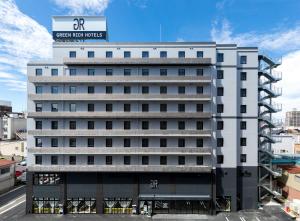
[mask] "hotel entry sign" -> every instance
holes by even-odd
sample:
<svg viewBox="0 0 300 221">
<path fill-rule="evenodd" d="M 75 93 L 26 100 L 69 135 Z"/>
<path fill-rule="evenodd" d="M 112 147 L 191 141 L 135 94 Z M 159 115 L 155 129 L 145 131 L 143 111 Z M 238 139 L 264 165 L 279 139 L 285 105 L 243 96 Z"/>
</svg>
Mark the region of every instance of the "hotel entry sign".
<svg viewBox="0 0 300 221">
<path fill-rule="evenodd" d="M 107 29 L 106 18 L 101 16 L 54 16 L 52 22 L 52 33 L 54 41 L 86 40 L 90 39 L 97 40 L 107 40 Z"/>
</svg>

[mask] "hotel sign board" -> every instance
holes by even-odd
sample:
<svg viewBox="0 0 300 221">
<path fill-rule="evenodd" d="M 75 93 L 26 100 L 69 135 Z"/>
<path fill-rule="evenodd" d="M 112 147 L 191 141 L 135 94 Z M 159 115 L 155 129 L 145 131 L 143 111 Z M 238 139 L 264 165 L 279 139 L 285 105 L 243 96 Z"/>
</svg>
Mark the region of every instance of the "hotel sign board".
<svg viewBox="0 0 300 221">
<path fill-rule="evenodd" d="M 54 41 L 75 40 L 84 40 L 93 39 L 93 40 L 97 39 L 106 40 L 107 38 L 107 29 L 106 18 L 101 16 L 54 16 L 52 19 L 52 33 Z"/>
</svg>

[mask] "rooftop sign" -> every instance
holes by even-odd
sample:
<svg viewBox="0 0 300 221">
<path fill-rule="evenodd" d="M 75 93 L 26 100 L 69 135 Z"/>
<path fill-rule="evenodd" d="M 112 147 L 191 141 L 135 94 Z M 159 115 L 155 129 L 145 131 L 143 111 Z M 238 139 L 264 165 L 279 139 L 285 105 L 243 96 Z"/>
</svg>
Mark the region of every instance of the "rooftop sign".
<svg viewBox="0 0 300 221">
<path fill-rule="evenodd" d="M 107 33 L 106 18 L 99 16 L 54 16 L 52 19 L 52 34 L 54 40 L 75 40 L 98 39 L 102 39 L 107 40 Z"/>
</svg>

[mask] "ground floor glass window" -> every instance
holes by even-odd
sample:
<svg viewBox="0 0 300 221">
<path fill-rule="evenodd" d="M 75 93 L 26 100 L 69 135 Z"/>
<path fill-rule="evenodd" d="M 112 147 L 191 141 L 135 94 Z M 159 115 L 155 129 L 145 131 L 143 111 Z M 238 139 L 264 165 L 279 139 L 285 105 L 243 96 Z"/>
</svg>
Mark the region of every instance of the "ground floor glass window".
<svg viewBox="0 0 300 221">
<path fill-rule="evenodd" d="M 40 214 L 57 214 L 61 213 L 62 207 L 59 203 L 59 199 L 57 198 L 35 198 L 34 196 L 33 201 L 33 213 Z"/>
<path fill-rule="evenodd" d="M 230 212 L 231 210 L 231 197 L 229 196 L 223 196 L 221 197 L 217 197 L 216 200 L 216 211 L 219 212 Z"/>
<path fill-rule="evenodd" d="M 92 213 L 96 213 L 96 199 L 92 198 L 68 198 L 67 201 L 67 213 L 75 214 L 79 214 L 85 213 L 89 214 Z"/>
<path fill-rule="evenodd" d="M 132 199 L 130 198 L 104 198 L 104 213 L 107 214 L 131 214 L 132 212 Z"/>
</svg>

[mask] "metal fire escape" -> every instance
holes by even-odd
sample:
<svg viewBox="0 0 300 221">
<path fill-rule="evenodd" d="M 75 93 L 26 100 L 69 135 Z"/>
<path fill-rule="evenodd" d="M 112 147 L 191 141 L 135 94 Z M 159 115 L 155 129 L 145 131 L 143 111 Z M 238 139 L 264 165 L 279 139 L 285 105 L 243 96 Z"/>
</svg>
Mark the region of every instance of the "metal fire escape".
<svg viewBox="0 0 300 221">
<path fill-rule="evenodd" d="M 282 79 L 281 73 L 272 70 L 281 64 L 281 62 L 276 62 L 268 57 L 264 55 L 259 55 L 258 58 L 259 63 L 258 80 L 258 146 L 258 159 L 259 169 L 258 174 L 259 184 L 258 188 L 259 196 L 259 201 L 263 201 L 268 197 L 280 198 L 281 196 L 280 191 L 276 191 L 276 178 L 282 176 L 282 171 L 277 166 L 272 164 L 272 160 L 275 156 L 272 151 L 272 143 L 276 142 L 272 137 L 272 129 L 276 127 L 276 122 L 272 118 L 272 114 L 281 111 L 282 108 L 280 104 L 273 103 L 273 99 L 281 95 L 282 93 L 281 89 L 275 87 L 274 84 Z"/>
</svg>

